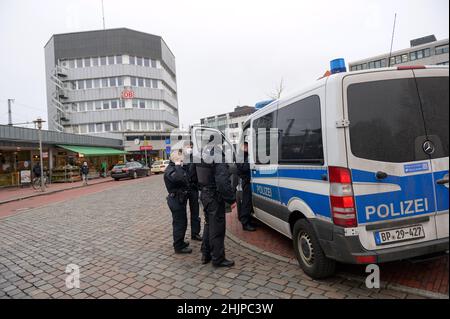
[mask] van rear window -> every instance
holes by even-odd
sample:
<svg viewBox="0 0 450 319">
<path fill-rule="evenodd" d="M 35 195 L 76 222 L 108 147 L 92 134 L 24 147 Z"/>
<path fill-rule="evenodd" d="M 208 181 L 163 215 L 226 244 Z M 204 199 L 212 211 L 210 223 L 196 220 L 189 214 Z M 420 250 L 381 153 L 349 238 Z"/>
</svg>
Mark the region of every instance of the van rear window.
<svg viewBox="0 0 450 319">
<path fill-rule="evenodd" d="M 448 157 L 449 155 L 449 77 L 430 77 L 426 78 L 417 78 L 417 85 L 422 103 L 423 111 L 427 133 L 430 140 L 436 145 L 436 151 L 431 155 L 433 158 Z"/>
<path fill-rule="evenodd" d="M 347 90 L 350 127 L 350 138 L 351 150 L 354 156 L 366 159 L 387 162 L 408 162 L 428 159 L 427 155 L 422 151 L 422 144 L 426 139 L 426 131 L 414 78 L 409 78 L 358 83 L 350 85 Z"/>
</svg>

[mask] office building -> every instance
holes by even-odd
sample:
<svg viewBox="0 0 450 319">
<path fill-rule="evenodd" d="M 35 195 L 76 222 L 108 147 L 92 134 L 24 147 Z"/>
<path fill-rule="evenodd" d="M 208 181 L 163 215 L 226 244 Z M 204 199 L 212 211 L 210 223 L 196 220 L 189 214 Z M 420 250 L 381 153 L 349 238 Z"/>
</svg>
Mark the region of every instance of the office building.
<svg viewBox="0 0 450 319">
<path fill-rule="evenodd" d="M 403 65 L 405 66 L 412 65 L 449 65 L 449 39 L 437 40 L 433 34 L 422 38 L 414 39 L 410 41 L 410 48 L 396 51 L 391 53 L 392 54 L 387 53 L 357 61 L 349 63 L 349 71 L 355 71 L 370 69 L 383 68 L 383 67 Z"/>
<path fill-rule="evenodd" d="M 161 37 L 124 28 L 60 34 L 53 35 L 45 46 L 45 55 L 49 130 L 63 132 L 123 139 L 125 134 L 132 133 L 137 137 L 160 132 L 161 135 L 179 126 L 175 61 L 174 55 Z"/>
<path fill-rule="evenodd" d="M 227 137 L 232 144 L 237 144 L 241 135 L 243 124 L 247 117 L 255 111 L 255 107 L 249 106 L 237 106 L 233 112 L 207 117 L 200 120 L 200 125 L 208 127 L 217 129 L 223 132 Z"/>
</svg>

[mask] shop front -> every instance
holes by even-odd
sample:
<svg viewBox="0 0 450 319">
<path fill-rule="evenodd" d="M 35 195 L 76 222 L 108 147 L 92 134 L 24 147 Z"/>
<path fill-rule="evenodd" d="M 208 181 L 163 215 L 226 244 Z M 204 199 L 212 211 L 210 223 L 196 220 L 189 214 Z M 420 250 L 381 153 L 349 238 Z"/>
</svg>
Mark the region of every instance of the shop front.
<svg viewBox="0 0 450 319">
<path fill-rule="evenodd" d="M 101 177 L 102 167 L 106 167 L 106 173 L 108 173 L 112 168 L 116 164 L 124 161 L 124 157 L 127 153 L 124 151 L 116 149 L 104 147 L 94 147 L 70 145 L 57 145 L 57 152 L 54 158 L 55 166 L 52 171 L 52 182 L 60 182 L 77 181 L 81 179 L 80 172 L 80 168 L 85 161 L 89 167 L 89 177 L 92 178 Z"/>
<path fill-rule="evenodd" d="M 102 165 L 109 171 L 115 164 L 123 160 L 126 153 L 123 149 L 123 140 L 75 134 L 64 133 L 42 130 L 42 157 L 44 171 L 50 178 L 50 182 L 70 182 L 80 180 L 80 166 L 85 160 L 89 164 L 91 178 L 100 176 Z M 29 185 L 34 177 L 33 167 L 40 162 L 40 154 L 37 130 L 6 125 L 0 125 L 0 187 L 21 186 Z"/>
</svg>

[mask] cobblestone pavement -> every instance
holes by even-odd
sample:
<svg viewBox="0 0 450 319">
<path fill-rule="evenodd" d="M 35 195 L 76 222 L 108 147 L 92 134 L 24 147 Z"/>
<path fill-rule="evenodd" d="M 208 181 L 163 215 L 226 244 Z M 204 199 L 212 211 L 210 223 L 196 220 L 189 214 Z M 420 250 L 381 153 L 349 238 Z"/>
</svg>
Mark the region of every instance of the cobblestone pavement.
<svg viewBox="0 0 450 319">
<path fill-rule="evenodd" d="M 306 276 L 297 266 L 255 253 L 227 239 L 226 243 L 227 257 L 235 260 L 236 266 L 230 269 L 216 269 L 209 265 L 200 265 L 200 243 L 190 242 L 195 252 L 190 255 L 174 255 L 171 243 L 171 218 L 165 202 L 166 191 L 163 187 L 162 176 L 157 176 L 67 201 L 52 204 L 0 219 L 0 298 L 416 298 L 416 296 L 385 289 L 371 290 L 365 288 L 359 283 L 338 278 L 316 281 Z M 72 263 L 80 267 L 80 288 L 66 289 L 66 266 Z"/>
</svg>

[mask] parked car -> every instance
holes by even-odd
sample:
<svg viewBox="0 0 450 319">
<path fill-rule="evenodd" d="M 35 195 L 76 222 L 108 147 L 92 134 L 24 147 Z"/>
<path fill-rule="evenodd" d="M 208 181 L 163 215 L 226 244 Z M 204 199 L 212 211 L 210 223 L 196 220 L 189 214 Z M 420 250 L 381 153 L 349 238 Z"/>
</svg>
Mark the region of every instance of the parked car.
<svg viewBox="0 0 450 319">
<path fill-rule="evenodd" d="M 135 179 L 139 177 L 148 176 L 149 174 L 149 168 L 144 166 L 141 164 L 137 162 L 128 162 L 124 164 L 118 164 L 114 166 L 111 172 L 111 177 L 116 180 L 118 180 L 122 178 L 131 178 Z"/>
<path fill-rule="evenodd" d="M 156 161 L 152 164 L 151 169 L 151 173 L 159 174 L 160 173 L 164 173 L 169 164 L 170 161 L 169 160 L 165 160 L 163 161 Z"/>
</svg>

